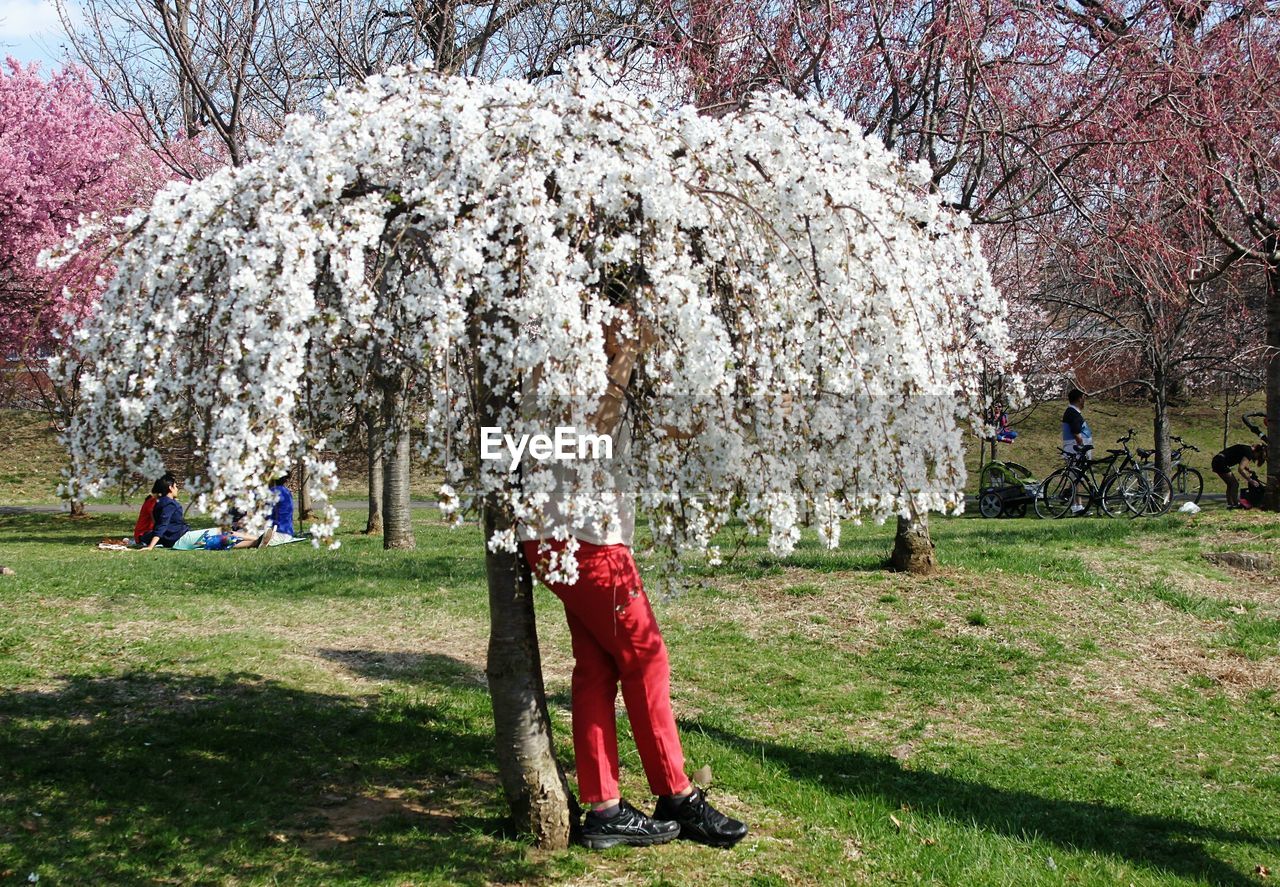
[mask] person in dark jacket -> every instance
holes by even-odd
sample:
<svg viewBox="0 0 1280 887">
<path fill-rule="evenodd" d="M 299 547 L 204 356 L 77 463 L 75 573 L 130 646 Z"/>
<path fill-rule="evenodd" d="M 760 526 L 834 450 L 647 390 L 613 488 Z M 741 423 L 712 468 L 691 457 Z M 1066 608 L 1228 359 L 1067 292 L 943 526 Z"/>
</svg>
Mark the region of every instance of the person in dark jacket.
<svg viewBox="0 0 1280 887">
<path fill-rule="evenodd" d="M 1241 507 L 1240 498 L 1240 480 L 1244 481 L 1246 485 L 1257 480 L 1252 465 L 1265 463 L 1267 453 L 1266 446 L 1262 444 L 1251 446 L 1247 444 L 1237 444 L 1228 447 L 1213 457 L 1210 468 L 1225 482 L 1227 489 L 1227 507 L 1233 509 Z"/>
<path fill-rule="evenodd" d="M 152 514 L 154 525 L 153 529 L 143 535 L 140 542 L 145 546 L 143 550 L 153 550 L 158 544 L 172 549 L 181 538 L 191 530 L 184 518 L 183 508 L 176 498 L 178 483 L 170 476 L 161 480 L 167 480 L 165 490 L 155 503 Z"/>
<path fill-rule="evenodd" d="M 171 474 L 167 473 L 154 482 L 151 491 L 142 504 L 134 530 L 134 542 L 139 545 L 145 544 L 143 540 L 147 533 L 153 530 L 155 525 L 153 512 L 156 502 L 167 492 L 169 485 L 177 479 Z"/>
</svg>

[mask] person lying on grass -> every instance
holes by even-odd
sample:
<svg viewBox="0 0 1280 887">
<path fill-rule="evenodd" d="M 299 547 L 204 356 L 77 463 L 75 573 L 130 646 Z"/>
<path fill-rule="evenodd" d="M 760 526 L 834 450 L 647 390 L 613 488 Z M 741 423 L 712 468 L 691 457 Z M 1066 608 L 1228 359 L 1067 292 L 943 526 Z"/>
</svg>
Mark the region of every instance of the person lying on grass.
<svg viewBox="0 0 1280 887">
<path fill-rule="evenodd" d="M 154 527 L 139 540 L 145 546 L 138 550 L 149 551 L 159 546 L 179 550 L 217 550 L 227 548 L 251 548 L 262 547 L 269 540 L 266 534 L 255 539 L 249 539 L 223 532 L 218 528 L 192 530 L 185 521 L 183 508 L 176 498 L 178 487 L 177 480 L 167 476 L 167 480 L 163 494 L 157 500 L 153 509 Z M 166 480 L 162 478 L 157 485 Z"/>
</svg>

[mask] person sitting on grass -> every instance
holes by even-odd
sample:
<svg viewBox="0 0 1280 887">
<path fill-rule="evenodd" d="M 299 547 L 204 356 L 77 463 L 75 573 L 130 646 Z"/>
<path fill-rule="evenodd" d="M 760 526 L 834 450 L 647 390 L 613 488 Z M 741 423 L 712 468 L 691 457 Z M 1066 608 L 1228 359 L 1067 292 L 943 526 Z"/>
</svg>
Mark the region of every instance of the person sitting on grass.
<svg viewBox="0 0 1280 887">
<path fill-rule="evenodd" d="M 292 495 L 287 486 L 289 475 L 287 474 L 271 482 L 270 490 L 275 496 L 275 503 L 270 514 L 267 529 L 256 545 L 263 547 L 285 544 L 294 540 L 293 517 L 294 508 Z"/>
<path fill-rule="evenodd" d="M 151 491 L 142 504 L 133 534 L 134 542 L 138 545 L 144 544 L 143 537 L 155 528 L 154 509 L 157 502 L 167 491 L 169 485 L 177 479 L 171 474 L 167 473 L 154 482 Z"/>
<path fill-rule="evenodd" d="M 994 423 L 997 429 L 994 439 L 996 443 L 1012 443 L 1018 436 L 1018 432 L 1011 428 L 1007 411 L 1002 404 L 996 403 L 993 408 Z"/>
<path fill-rule="evenodd" d="M 177 481 L 169 474 L 156 482 L 156 488 L 164 483 L 164 490 L 155 503 L 153 511 L 154 528 L 143 535 L 140 541 L 145 546 L 139 550 L 150 551 L 159 546 L 179 550 L 218 550 L 228 548 L 254 548 L 265 544 L 266 535 L 253 539 L 247 539 L 231 534 L 225 534 L 218 528 L 192 530 L 185 521 L 183 508 L 176 498 L 178 487 Z"/>
<path fill-rule="evenodd" d="M 1228 447 L 1213 457 L 1210 468 L 1226 483 L 1227 509 L 1236 509 L 1241 507 L 1240 496 L 1240 482 L 1242 481 L 1248 486 L 1251 481 L 1257 482 L 1257 477 L 1251 466 L 1266 463 L 1267 449 L 1265 445 L 1236 444 Z"/>
<path fill-rule="evenodd" d="M 164 489 L 159 495 L 152 509 L 153 528 L 144 534 L 139 541 L 145 547 L 141 550 L 151 550 L 159 546 L 174 548 L 191 530 L 184 518 L 183 508 L 176 498 L 178 487 L 177 479 L 167 476 L 157 481 L 152 491 L 163 485 Z"/>
</svg>

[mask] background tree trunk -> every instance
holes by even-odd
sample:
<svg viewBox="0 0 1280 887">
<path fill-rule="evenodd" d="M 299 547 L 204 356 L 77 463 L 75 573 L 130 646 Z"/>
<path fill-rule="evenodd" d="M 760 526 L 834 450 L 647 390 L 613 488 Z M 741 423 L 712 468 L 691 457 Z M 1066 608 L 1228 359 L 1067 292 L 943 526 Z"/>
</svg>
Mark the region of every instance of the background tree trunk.
<svg viewBox="0 0 1280 887">
<path fill-rule="evenodd" d="M 922 515 L 913 518 L 903 517 L 898 518 L 894 547 L 890 561 L 892 570 L 918 575 L 929 575 L 936 572 L 937 566 L 933 544 L 929 534 L 927 515 Z"/>
<path fill-rule="evenodd" d="M 1224 403 L 1222 449 L 1226 449 L 1228 445 L 1228 441 L 1231 413 L 1231 402 L 1229 390 L 1224 386 Z"/>
<path fill-rule="evenodd" d="M 369 408 L 365 413 L 365 419 L 367 438 L 368 482 L 368 514 L 366 527 L 362 533 L 369 535 L 379 535 L 383 533 L 382 505 L 384 484 L 384 466 L 383 451 L 384 439 L 377 409 Z"/>
<path fill-rule="evenodd" d="M 1267 506 L 1273 510 L 1280 510 L 1280 261 L 1273 261 L 1267 265 L 1266 324 L 1266 340 L 1269 349 L 1266 358 L 1265 382 L 1268 447 L 1267 480 Z M 1272 234 L 1268 239 L 1268 248 L 1273 256 L 1280 255 L 1280 234 Z"/>
<path fill-rule="evenodd" d="M 70 502 L 70 509 L 69 516 L 73 518 L 83 518 L 87 516 L 86 506 L 84 500 L 72 499 Z"/>
<path fill-rule="evenodd" d="M 382 428 L 391 441 L 391 449 L 384 461 L 384 472 L 382 505 L 384 549 L 415 549 L 416 545 L 412 524 L 410 494 L 411 454 L 411 442 L 408 418 L 401 402 L 404 390 L 397 383 L 383 387 Z"/>
<path fill-rule="evenodd" d="M 1156 467 L 1167 476 L 1172 477 L 1172 471 L 1170 449 L 1169 386 L 1167 377 L 1158 368 L 1154 374 L 1153 401 L 1153 429 Z"/>
<path fill-rule="evenodd" d="M 298 494 L 297 498 L 298 508 L 298 521 L 312 519 L 314 512 L 312 498 L 310 493 L 309 476 L 305 464 L 300 464 L 298 471 Z"/>
</svg>

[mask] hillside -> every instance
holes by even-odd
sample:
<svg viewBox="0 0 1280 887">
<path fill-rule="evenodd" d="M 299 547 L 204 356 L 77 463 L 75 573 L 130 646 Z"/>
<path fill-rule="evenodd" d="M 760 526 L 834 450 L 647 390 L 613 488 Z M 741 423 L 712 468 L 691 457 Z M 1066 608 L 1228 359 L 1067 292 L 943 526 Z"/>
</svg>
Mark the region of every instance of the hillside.
<svg viewBox="0 0 1280 887">
<path fill-rule="evenodd" d="M 66 459 L 49 423 L 39 415 L 12 410 L 0 410 L 0 505 L 25 505 L 57 502 L 56 489 Z M 1016 460 L 1041 477 L 1059 465 L 1060 419 L 1064 403 L 1056 402 L 1043 404 L 1014 416 L 1014 426 L 1020 435 L 1013 444 L 999 447 L 1000 458 Z M 1143 448 L 1152 446 L 1152 413 L 1150 404 L 1135 401 L 1090 400 L 1085 410 L 1099 449 L 1110 447 L 1130 427 L 1138 432 L 1134 443 Z M 1223 424 L 1221 400 L 1199 399 L 1175 408 L 1172 429 L 1202 450 L 1189 455 L 1188 463 L 1208 475 L 1209 458 L 1223 447 Z M 357 500 L 365 495 L 364 460 L 359 451 L 339 456 L 341 478 L 338 497 Z M 1252 442 L 1256 440 L 1240 421 L 1239 415 L 1262 409 L 1263 398 L 1259 394 L 1231 412 L 1229 442 Z M 440 481 L 421 470 L 414 475 L 413 496 L 431 498 Z M 976 487 L 979 464 L 979 441 L 972 437 L 967 441 L 966 454 L 971 490 Z M 1214 482 L 1208 476 L 1206 486 L 1212 490 Z"/>
<path fill-rule="evenodd" d="M 998 446 L 999 457 L 1023 464 L 1040 477 L 1062 464 L 1059 449 L 1061 445 L 1061 416 L 1066 405 L 1064 400 L 1039 405 L 1033 409 L 1012 417 L 1012 425 L 1020 435 L 1012 444 Z M 1197 453 L 1187 453 L 1186 463 L 1206 474 L 1206 489 L 1217 489 L 1209 471 L 1211 457 L 1223 448 L 1223 418 L 1222 401 L 1218 399 L 1196 399 L 1172 410 L 1171 433 L 1182 437 L 1201 450 Z M 1131 428 L 1137 432 L 1132 445 L 1136 448 L 1153 448 L 1153 411 L 1149 402 L 1106 400 L 1100 398 L 1087 400 L 1085 414 L 1093 433 L 1095 445 L 1100 452 L 1117 445 L 1115 441 Z M 1263 409 L 1264 399 L 1260 393 L 1232 410 L 1228 428 L 1228 441 L 1254 443 L 1258 440 L 1240 421 L 1240 415 Z M 967 448 L 966 461 L 970 474 L 970 489 L 976 488 L 979 452 L 978 441 L 974 439 Z"/>
</svg>

